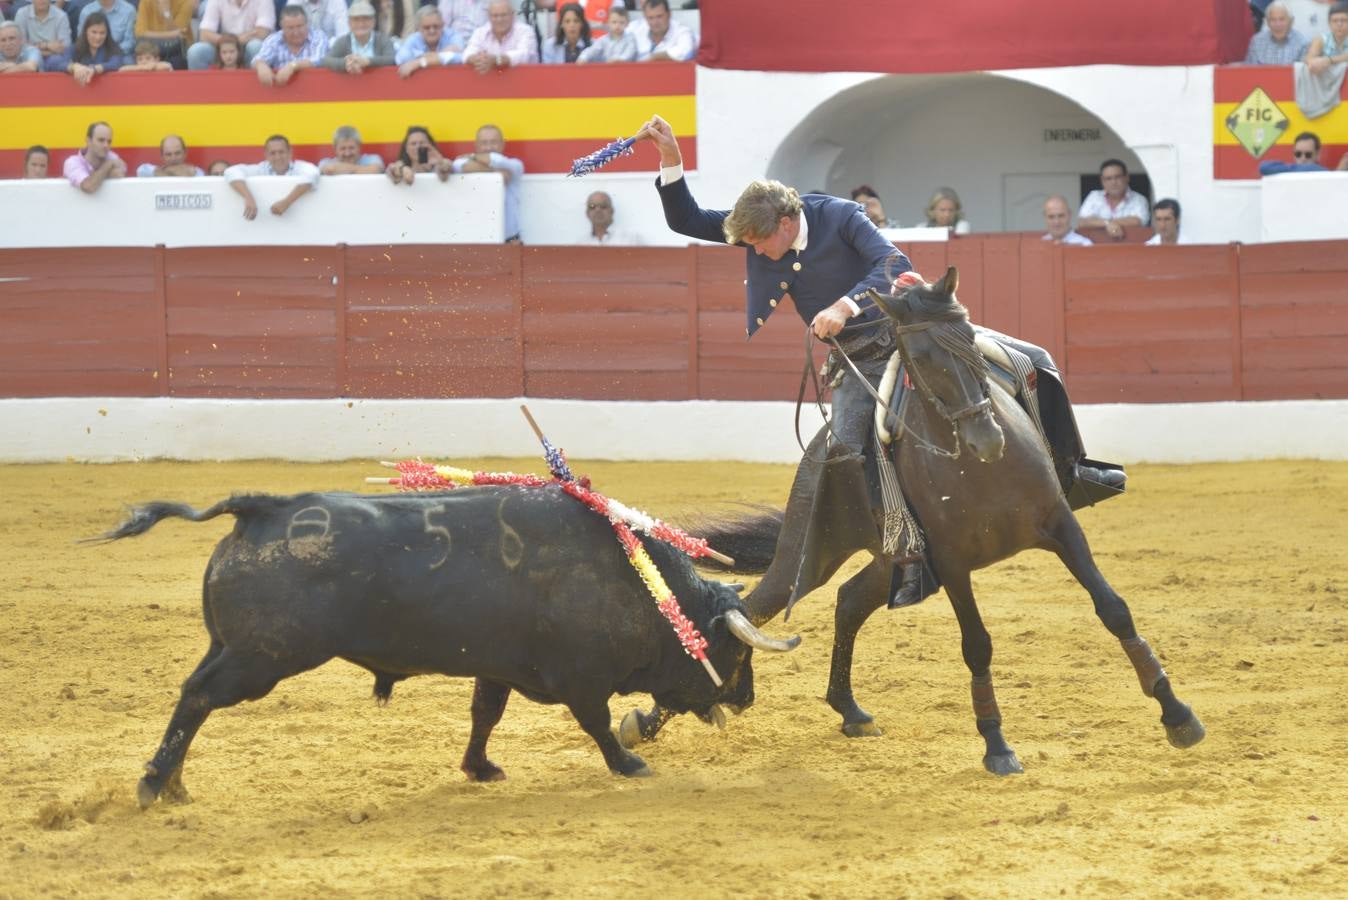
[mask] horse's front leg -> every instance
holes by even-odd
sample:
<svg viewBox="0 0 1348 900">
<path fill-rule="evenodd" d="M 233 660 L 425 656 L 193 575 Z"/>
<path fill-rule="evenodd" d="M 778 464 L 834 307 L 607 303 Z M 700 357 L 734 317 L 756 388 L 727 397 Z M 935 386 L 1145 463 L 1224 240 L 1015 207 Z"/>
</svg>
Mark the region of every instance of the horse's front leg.
<svg viewBox="0 0 1348 900">
<path fill-rule="evenodd" d="M 858 706 L 853 695 L 851 672 L 856 636 L 867 618 L 886 601 L 890 580 L 890 567 L 878 560 L 874 560 L 839 588 L 835 614 L 835 634 L 827 695 L 828 704 L 843 717 L 842 732 L 849 737 L 877 736 L 882 733 L 871 715 Z"/>
<path fill-rule="evenodd" d="M 1105 626 L 1121 643 L 1138 676 L 1143 693 L 1157 700 L 1162 710 L 1161 720 L 1170 743 L 1179 748 L 1189 748 L 1205 738 L 1205 728 L 1189 706 L 1175 696 L 1170 681 L 1148 643 L 1137 634 L 1128 606 L 1107 582 L 1095 563 L 1084 534 L 1075 518 L 1064 506 L 1052 532 L 1057 544 L 1055 550 L 1071 573 L 1091 594 L 1096 614 Z"/>
<path fill-rule="evenodd" d="M 976 605 L 968 571 L 951 573 L 944 571 L 939 573 L 961 629 L 963 657 L 971 673 L 971 692 L 977 730 L 985 741 L 984 767 L 995 775 L 1019 774 L 1024 770 L 1015 753 L 1002 734 L 1002 717 L 996 700 L 991 673 L 992 643 Z"/>
</svg>

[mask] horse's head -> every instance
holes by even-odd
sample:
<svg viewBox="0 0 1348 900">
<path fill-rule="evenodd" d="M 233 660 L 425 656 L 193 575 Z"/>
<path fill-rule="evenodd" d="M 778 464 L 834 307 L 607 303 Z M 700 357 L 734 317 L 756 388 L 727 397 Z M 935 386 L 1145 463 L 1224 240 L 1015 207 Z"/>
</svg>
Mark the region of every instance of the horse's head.
<svg viewBox="0 0 1348 900">
<path fill-rule="evenodd" d="M 1005 436 L 992 414 L 987 364 L 976 347 L 967 309 L 955 299 L 959 271 L 952 265 L 942 280 L 934 284 L 916 283 L 886 295 L 872 292 L 874 299 L 893 322 L 905 367 L 920 396 L 936 413 L 954 425 L 959 441 L 984 463 L 1000 459 L 1005 447 Z"/>
</svg>

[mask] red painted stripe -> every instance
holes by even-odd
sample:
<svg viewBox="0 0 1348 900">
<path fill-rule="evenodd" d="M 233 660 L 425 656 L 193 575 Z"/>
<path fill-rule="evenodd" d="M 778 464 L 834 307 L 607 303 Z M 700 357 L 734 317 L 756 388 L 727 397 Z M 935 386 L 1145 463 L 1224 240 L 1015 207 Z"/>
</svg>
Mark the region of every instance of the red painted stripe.
<svg viewBox="0 0 1348 900">
<path fill-rule="evenodd" d="M 527 172 L 536 174 L 568 172 L 574 159 L 599 149 L 600 145 L 588 140 L 557 140 L 559 141 L 512 142 L 507 145 L 507 153 L 523 160 Z M 227 147 L 193 147 L 189 153 L 189 160 L 205 169 L 216 158 L 232 162 L 258 162 L 263 159 L 262 148 L 245 146 Z M 635 156 L 619 158 L 604 168 L 601 172 L 657 172 L 659 159 L 648 149 L 641 149 Z M 115 147 L 132 171 L 141 163 L 158 163 L 158 148 Z M 22 177 L 24 150 L 0 150 L 0 178 Z M 332 154 L 328 145 L 295 145 L 295 157 L 315 163 Z M 686 167 L 691 170 L 697 167 L 696 138 L 679 138 Z M 65 158 L 80 149 L 72 147 L 52 148 L 51 173 L 58 178 Z M 397 156 L 398 144 L 366 144 L 365 151 L 381 155 L 387 163 Z M 443 142 L 439 148 L 449 156 L 472 151 L 472 143 Z"/>
<path fill-rule="evenodd" d="M 1275 145 L 1259 159 L 1254 159 L 1239 145 L 1214 145 L 1214 178 L 1220 180 L 1245 179 L 1259 179 L 1258 165 L 1263 161 L 1278 160 L 1289 163 L 1293 162 L 1292 155 L 1292 147 L 1290 143 Z M 1327 143 L 1322 146 L 1321 161 L 1332 169 L 1348 150 L 1348 143 Z"/>
<path fill-rule="evenodd" d="M 1289 66 L 1224 66 L 1214 69 L 1214 103 L 1240 103 L 1256 88 L 1261 88 L 1275 101 L 1294 101 L 1293 69 Z"/>
<path fill-rule="evenodd" d="M 367 100 L 490 99 L 692 95 L 695 91 L 695 67 L 693 63 L 617 64 L 573 66 L 525 66 L 483 76 L 461 66 L 422 70 L 409 79 L 400 79 L 393 68 L 376 70 L 355 78 L 323 69 L 302 72 L 285 88 L 262 87 L 252 71 L 230 72 L 118 73 L 97 78 L 88 87 L 81 88 L 71 79 L 49 74 L 6 75 L 0 107 L 192 104 L 294 102 L 342 102 Z"/>
</svg>

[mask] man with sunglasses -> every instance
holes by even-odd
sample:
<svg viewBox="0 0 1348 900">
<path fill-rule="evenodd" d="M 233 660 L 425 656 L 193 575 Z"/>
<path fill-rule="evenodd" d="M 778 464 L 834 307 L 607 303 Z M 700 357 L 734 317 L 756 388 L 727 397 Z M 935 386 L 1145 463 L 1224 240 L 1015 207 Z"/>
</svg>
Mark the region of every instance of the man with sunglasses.
<svg viewBox="0 0 1348 900">
<path fill-rule="evenodd" d="M 614 209 L 610 195 L 603 191 L 594 191 L 586 200 L 586 215 L 591 227 L 580 243 L 588 245 L 617 246 L 637 246 L 642 242 L 635 235 L 613 227 Z"/>
<path fill-rule="evenodd" d="M 1269 160 L 1260 163 L 1259 168 L 1261 176 L 1273 175 L 1291 172 L 1320 172 L 1329 170 L 1320 161 L 1321 143 L 1320 138 L 1315 133 L 1307 131 L 1297 135 L 1293 143 L 1293 163 L 1288 163 L 1281 160 Z"/>
</svg>

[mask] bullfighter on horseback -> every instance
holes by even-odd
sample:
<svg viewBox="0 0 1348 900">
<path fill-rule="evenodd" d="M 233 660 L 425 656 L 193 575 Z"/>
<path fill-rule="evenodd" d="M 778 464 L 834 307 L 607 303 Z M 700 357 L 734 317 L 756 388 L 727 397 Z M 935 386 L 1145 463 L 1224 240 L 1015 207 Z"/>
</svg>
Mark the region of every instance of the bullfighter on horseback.
<svg viewBox="0 0 1348 900">
<path fill-rule="evenodd" d="M 857 518 L 870 520 L 875 498 L 885 492 L 885 519 L 910 523 L 900 499 L 892 503 L 883 482 L 897 486 L 897 473 L 873 429 L 875 402 L 858 375 L 877 387 L 895 347 L 893 328 L 883 314 L 867 297 L 868 290 L 888 292 L 896 275 L 901 285 L 919 280 L 907 257 L 882 236 L 857 203 L 819 194 L 803 195 L 776 181 L 754 181 L 744 190 L 731 211 L 699 208 L 684 179 L 680 149 L 669 123 L 655 115 L 635 137 L 654 142 L 660 154 L 661 168 L 657 184 L 669 228 L 689 237 L 747 247 L 747 334 L 750 338 L 787 296 L 818 339 L 834 339 L 856 368 L 846 367 L 833 390 L 831 423 L 810 443 L 787 504 L 808 504 L 810 526 L 799 547 L 777 548 L 800 555 L 801 563 L 792 598 L 808 593 L 828 578 L 811 547 L 834 531 L 856 528 Z M 1080 441 L 1052 361 L 1046 350 L 984 329 L 991 337 L 1026 354 L 1058 389 L 1047 400 L 1045 427 L 1066 490 L 1074 480 L 1101 483 L 1115 490 L 1122 489 L 1124 473 L 1081 465 Z M 925 579 L 920 536 L 908 533 L 901 549 L 888 535 L 892 522 L 877 523 L 886 533 L 885 550 L 900 568 L 890 588 L 890 608 L 916 604 L 937 588 L 933 579 Z"/>
</svg>

